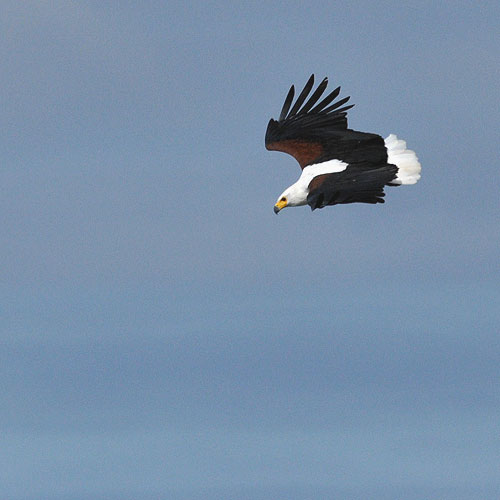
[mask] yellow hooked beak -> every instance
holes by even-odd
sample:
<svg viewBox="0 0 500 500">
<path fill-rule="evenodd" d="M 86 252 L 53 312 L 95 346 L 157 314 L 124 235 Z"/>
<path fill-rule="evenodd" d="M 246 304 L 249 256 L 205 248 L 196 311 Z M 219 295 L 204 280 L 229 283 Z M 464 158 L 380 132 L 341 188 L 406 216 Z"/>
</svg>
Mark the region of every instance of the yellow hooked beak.
<svg viewBox="0 0 500 500">
<path fill-rule="evenodd" d="M 274 208 L 274 212 L 277 214 L 281 210 L 287 206 L 287 200 L 285 199 L 281 199 L 275 204 Z"/>
</svg>

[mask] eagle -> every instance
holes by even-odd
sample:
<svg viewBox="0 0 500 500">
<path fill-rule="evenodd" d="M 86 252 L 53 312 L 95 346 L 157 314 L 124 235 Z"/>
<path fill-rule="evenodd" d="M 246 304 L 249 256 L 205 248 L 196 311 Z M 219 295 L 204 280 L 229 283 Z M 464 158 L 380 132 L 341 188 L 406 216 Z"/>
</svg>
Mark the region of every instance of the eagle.
<svg viewBox="0 0 500 500">
<path fill-rule="evenodd" d="M 324 78 L 309 98 L 308 97 L 314 85 L 314 75 L 311 76 L 292 107 L 295 91 L 293 84 L 287 95 L 278 120 L 271 119 L 268 124 L 264 143 L 268 150 L 284 152 L 293 156 L 298 162 L 302 170 L 299 179 L 282 193 L 274 206 L 274 212 L 278 213 L 285 207 L 309 205 L 313 210 L 329 205 L 353 203 L 384 203 L 384 187 L 414 184 L 420 179 L 421 166 L 415 152 L 406 148 L 406 142 L 391 133 L 385 140 L 379 135 L 349 129 L 347 125 L 347 112 L 353 105 L 345 105 L 351 97 L 346 97 L 336 101 L 340 93 L 340 86 L 318 102 L 328 86 L 328 78 Z"/>
</svg>

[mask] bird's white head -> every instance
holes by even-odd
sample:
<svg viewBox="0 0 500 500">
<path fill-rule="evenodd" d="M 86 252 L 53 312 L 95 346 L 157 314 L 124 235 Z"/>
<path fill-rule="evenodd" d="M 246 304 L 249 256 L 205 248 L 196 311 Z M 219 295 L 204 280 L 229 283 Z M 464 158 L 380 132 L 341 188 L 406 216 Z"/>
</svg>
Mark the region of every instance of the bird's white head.
<svg viewBox="0 0 500 500">
<path fill-rule="evenodd" d="M 307 204 L 307 186 L 303 186 L 299 181 L 291 186 L 286 189 L 280 196 L 274 206 L 274 212 L 277 214 L 281 210 L 286 207 L 293 206 L 299 206 Z"/>
</svg>

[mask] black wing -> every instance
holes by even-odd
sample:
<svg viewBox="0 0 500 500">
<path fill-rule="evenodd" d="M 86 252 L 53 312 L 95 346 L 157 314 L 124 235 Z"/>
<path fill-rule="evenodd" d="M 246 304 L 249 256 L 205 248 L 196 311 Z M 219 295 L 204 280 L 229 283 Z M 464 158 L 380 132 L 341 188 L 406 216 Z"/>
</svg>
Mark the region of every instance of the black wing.
<svg viewBox="0 0 500 500">
<path fill-rule="evenodd" d="M 347 129 L 347 110 L 353 107 L 353 105 L 342 106 L 348 101 L 349 97 L 344 98 L 332 104 L 341 91 L 339 86 L 318 103 L 328 84 L 327 77 L 322 81 L 306 102 L 308 96 L 314 84 L 314 75 L 311 76 L 292 107 L 295 90 L 293 84 L 286 98 L 278 121 L 271 119 L 268 125 L 265 138 L 266 149 L 285 152 L 295 157 L 302 168 L 310 164 L 315 163 L 326 154 L 332 154 L 331 145 L 343 137 Z M 329 158 L 339 158 L 334 155 Z"/>
<path fill-rule="evenodd" d="M 349 165 L 343 172 L 320 175 L 314 178 L 309 185 L 309 191 L 307 202 L 313 210 L 319 208 L 330 205 L 360 202 L 365 203 L 384 203 L 384 186 L 389 184 L 396 178 L 398 169 L 395 165 L 380 163 L 376 166 L 371 162 L 359 162 Z"/>
</svg>

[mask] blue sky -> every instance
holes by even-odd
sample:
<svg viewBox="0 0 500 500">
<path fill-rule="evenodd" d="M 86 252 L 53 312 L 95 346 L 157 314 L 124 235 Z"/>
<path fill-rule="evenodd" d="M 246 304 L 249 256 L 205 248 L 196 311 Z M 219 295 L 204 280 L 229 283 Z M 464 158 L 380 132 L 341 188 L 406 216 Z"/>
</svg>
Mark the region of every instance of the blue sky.
<svg viewBox="0 0 500 500">
<path fill-rule="evenodd" d="M 500 401 L 500 255 L 498 151 L 500 41 L 496 24 L 500 13 L 497 2 L 410 3 L 392 2 L 254 2 L 243 6 L 232 3 L 5 1 L 0 8 L 0 96 L 2 103 L 0 230 L 1 283 L 0 492 L 5 500 L 162 499 L 358 499 L 497 499 L 500 494 L 500 426 L 498 416 Z M 385 206 L 345 205 L 312 212 L 306 207 L 273 213 L 274 200 L 300 173 L 292 158 L 263 149 L 268 118 L 277 116 L 290 84 L 303 85 L 311 73 L 326 77 L 357 105 L 348 113 L 351 128 L 404 138 L 419 156 L 424 172 L 418 185 L 388 190 Z"/>
</svg>

